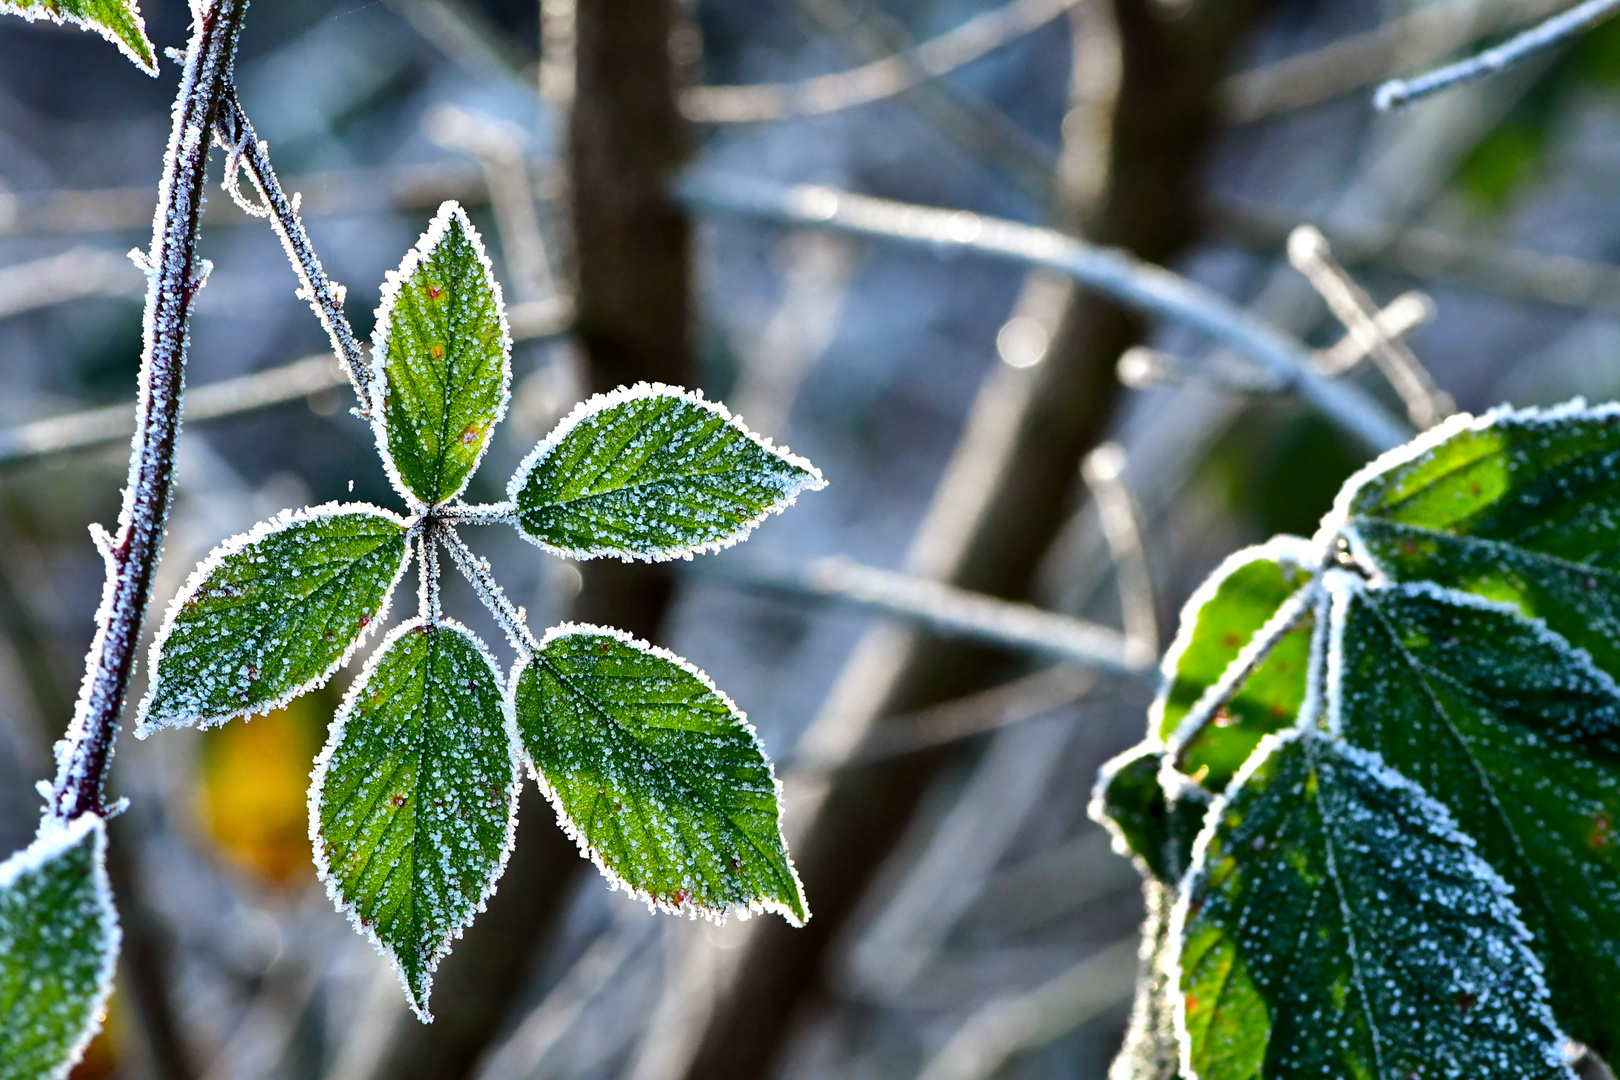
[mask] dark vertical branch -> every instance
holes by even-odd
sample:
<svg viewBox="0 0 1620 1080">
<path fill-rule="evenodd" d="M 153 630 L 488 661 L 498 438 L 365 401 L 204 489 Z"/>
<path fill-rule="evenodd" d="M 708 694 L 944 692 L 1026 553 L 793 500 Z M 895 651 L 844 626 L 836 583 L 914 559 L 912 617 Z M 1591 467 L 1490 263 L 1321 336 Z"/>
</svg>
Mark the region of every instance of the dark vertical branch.
<svg viewBox="0 0 1620 1080">
<path fill-rule="evenodd" d="M 588 356 L 592 390 L 602 391 L 644 380 L 689 385 L 693 379 L 690 265 L 691 225 L 670 194 L 672 179 L 689 152 L 690 137 L 677 105 L 677 73 L 669 45 L 678 16 L 675 0 L 579 0 L 576 19 L 576 89 L 569 137 L 577 275 L 576 330 Z M 585 586 L 575 615 L 582 620 L 614 624 L 645 638 L 653 636 L 669 599 L 671 576 L 663 567 L 598 561 L 584 566 Z"/>
<path fill-rule="evenodd" d="M 137 428 L 117 534 L 96 533 L 108 574 L 82 687 L 52 798 L 52 813 L 66 821 L 88 812 L 104 813 L 104 785 L 131 677 L 171 501 L 191 306 L 207 272 L 196 251 L 210 137 L 229 81 L 247 0 L 209 0 L 197 13 L 176 103 L 147 268 L 150 279 L 144 321 L 145 340 L 137 406 Z"/>
<path fill-rule="evenodd" d="M 771 919 L 757 929 L 738 970 L 700 1034 L 695 1056 L 681 1074 L 693 1080 L 755 1080 L 770 1073 L 794 1024 L 824 996 L 831 951 L 865 890 L 895 845 L 944 757 L 919 758 L 837 774 L 794 852 L 816 916 L 799 931 Z M 1114 0 L 1123 68 L 1111 121 L 1107 179 L 1091 198 L 1067 199 L 1062 216 L 1093 238 L 1159 262 L 1193 236 L 1193 198 L 1200 152 L 1213 131 L 1215 90 L 1232 45 L 1265 1 L 1196 4 L 1190 13 L 1171 19 L 1157 0 Z M 949 539 L 961 552 L 948 572 L 955 584 L 1012 599 L 1027 596 L 1039 560 L 1060 527 L 1081 459 L 1100 440 L 1117 394 L 1114 362 L 1140 331 L 1134 319 L 1104 299 L 1080 293 L 1070 303 L 1052 348 L 1023 389 L 997 480 L 961 536 Z M 849 706 L 874 716 L 890 715 L 980 688 L 997 675 L 996 660 L 959 644 L 932 642 L 897 651 L 898 669 L 884 674 L 876 699 Z"/>
</svg>

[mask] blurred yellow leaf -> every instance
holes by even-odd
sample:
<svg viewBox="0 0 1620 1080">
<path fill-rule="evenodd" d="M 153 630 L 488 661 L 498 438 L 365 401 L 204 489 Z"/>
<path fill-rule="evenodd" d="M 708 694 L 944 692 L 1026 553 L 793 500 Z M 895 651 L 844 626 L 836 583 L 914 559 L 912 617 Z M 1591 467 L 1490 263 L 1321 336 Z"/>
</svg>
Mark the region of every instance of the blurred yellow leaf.
<svg viewBox="0 0 1620 1080">
<path fill-rule="evenodd" d="M 314 878 L 308 835 L 306 795 L 313 758 L 320 748 L 331 709 L 326 694 L 317 692 L 298 698 L 287 707 L 246 722 L 236 721 L 204 733 L 197 790 L 199 816 L 227 861 L 277 885 L 301 884 Z"/>
</svg>

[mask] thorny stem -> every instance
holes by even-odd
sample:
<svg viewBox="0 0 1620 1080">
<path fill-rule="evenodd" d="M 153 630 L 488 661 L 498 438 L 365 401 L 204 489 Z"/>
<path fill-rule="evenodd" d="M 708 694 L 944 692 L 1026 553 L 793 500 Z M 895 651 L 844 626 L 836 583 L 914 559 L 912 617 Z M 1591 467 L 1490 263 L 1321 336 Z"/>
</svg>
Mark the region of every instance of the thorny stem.
<svg viewBox="0 0 1620 1080">
<path fill-rule="evenodd" d="M 1179 769 L 1187 748 L 1201 731 L 1210 723 L 1289 633 L 1295 629 L 1313 609 L 1323 594 L 1321 579 L 1318 575 L 1294 592 L 1256 633 L 1251 641 L 1214 684 L 1205 691 L 1178 725 L 1169 742 L 1167 756 Z"/>
<path fill-rule="evenodd" d="M 369 418 L 377 400 L 372 372 L 342 307 L 346 290 L 326 276 L 292 200 L 284 192 L 269 159 L 266 144 L 260 142 L 237 98 L 234 85 L 227 85 L 214 127 L 230 154 L 226 169 L 225 187 L 241 208 L 256 216 L 268 216 L 301 282 L 300 297 L 306 299 L 329 336 L 334 349 L 360 400 L 359 417 Z M 236 183 L 237 170 L 244 164 L 265 205 L 256 207 L 242 198 Z"/>
<path fill-rule="evenodd" d="M 58 776 L 51 795 L 51 813 L 65 822 L 87 812 L 104 813 L 104 785 L 135 660 L 172 497 L 176 444 L 180 426 L 189 314 L 209 268 L 196 252 L 211 133 L 228 86 L 247 0 L 206 0 L 194 7 L 195 19 L 176 102 L 146 268 L 149 277 L 135 437 L 117 534 L 94 530 L 107 566 L 107 578 L 75 715 L 64 740 L 58 744 Z"/>
<path fill-rule="evenodd" d="M 449 524 L 441 522 L 434 526 L 434 533 L 450 555 L 455 564 L 501 627 L 520 656 L 530 656 L 539 649 L 539 643 L 528 627 L 522 613 L 515 607 L 495 580 L 486 561 L 472 552 Z"/>
</svg>

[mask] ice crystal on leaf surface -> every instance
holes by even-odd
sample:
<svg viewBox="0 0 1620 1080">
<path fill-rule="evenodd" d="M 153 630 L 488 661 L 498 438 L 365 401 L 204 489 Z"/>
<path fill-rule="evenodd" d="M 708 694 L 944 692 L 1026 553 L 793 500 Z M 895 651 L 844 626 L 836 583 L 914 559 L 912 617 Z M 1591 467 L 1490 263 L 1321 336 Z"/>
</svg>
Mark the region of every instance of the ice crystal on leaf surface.
<svg viewBox="0 0 1620 1080">
<path fill-rule="evenodd" d="M 104 865 L 105 827 L 100 817 L 87 814 L 66 825 L 47 817 L 35 842 L 0 864 L 0 1080 L 55 1080 L 66 1076 L 98 1030 L 110 991 L 121 936 Z"/>
<path fill-rule="evenodd" d="M 1574 402 L 1559 408 L 1457 416 L 1352 476 L 1313 540 L 1281 538 L 1231 557 L 1188 602 L 1143 743 L 1105 766 L 1092 808 L 1158 889 L 1179 891 L 1175 919 L 1151 926 L 1160 938 L 1119 1070 L 1163 1052 L 1167 1015 L 1179 1036 L 1183 1077 L 1564 1077 L 1560 1031 L 1611 1059 L 1620 1047 L 1620 896 L 1620 686 L 1620 410 Z"/>
<path fill-rule="evenodd" d="M 459 501 L 504 413 L 509 392 L 511 344 L 499 288 L 478 234 L 459 206 L 447 202 L 385 285 L 374 336 L 370 414 L 382 463 L 407 507 L 406 515 L 362 504 L 331 504 L 286 513 L 222 544 L 200 565 L 174 601 L 152 647 L 152 684 L 139 708 L 138 735 L 169 726 L 217 724 L 270 711 L 331 678 L 381 626 L 409 561 L 418 561 L 420 611 L 386 636 L 353 684 L 318 758 L 308 801 L 315 864 L 335 904 L 394 962 L 413 1010 L 427 1021 L 432 972 L 495 888 L 511 849 L 521 765 L 526 764 L 569 832 L 612 882 L 655 907 L 713 918 L 773 911 L 799 925 L 810 914 L 781 833 L 779 789 L 770 763 L 745 716 L 704 675 L 679 658 L 609 628 L 562 626 L 538 640 L 454 530 L 458 519 L 510 524 L 531 541 L 572 557 L 676 558 L 725 547 L 823 481 L 812 465 L 752 433 L 722 407 L 678 388 L 643 384 L 585 401 L 529 456 L 510 484 L 513 502 L 472 508 Z M 470 578 L 519 656 L 504 682 L 482 641 L 438 612 L 439 548 Z"/>
</svg>

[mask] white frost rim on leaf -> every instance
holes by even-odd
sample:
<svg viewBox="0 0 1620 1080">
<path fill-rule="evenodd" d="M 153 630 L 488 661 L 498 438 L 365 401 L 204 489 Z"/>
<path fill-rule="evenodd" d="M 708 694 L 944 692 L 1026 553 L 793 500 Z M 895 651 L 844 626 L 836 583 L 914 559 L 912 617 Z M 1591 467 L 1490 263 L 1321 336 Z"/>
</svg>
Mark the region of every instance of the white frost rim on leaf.
<svg viewBox="0 0 1620 1080">
<path fill-rule="evenodd" d="M 722 403 L 709 401 L 702 393 L 660 383 L 639 382 L 629 387 L 622 386 L 610 392 L 595 395 L 577 404 L 523 460 L 508 484 L 507 495 L 520 518 L 519 496 L 531 474 L 581 423 L 610 409 L 633 401 L 663 397 L 676 398 L 718 416 L 727 426 L 773 456 L 804 472 L 804 478 L 790 478 L 783 495 L 730 533 L 710 541 L 637 552 L 610 546 L 571 548 L 555 546 L 517 526 L 518 533 L 537 546 L 560 557 L 578 559 L 617 557 L 624 561 L 663 562 L 717 552 L 745 540 L 765 519 L 792 506 L 804 490 L 821 490 L 827 484 L 820 470 L 806 459 L 750 429 Z"/>
<path fill-rule="evenodd" d="M 1349 524 L 1351 504 L 1363 488 L 1381 475 L 1413 462 L 1460 434 L 1486 431 L 1494 427 L 1510 425 L 1530 426 L 1547 425 L 1573 420 L 1606 420 L 1620 418 L 1620 402 L 1589 407 L 1584 398 L 1577 397 L 1556 406 L 1515 409 L 1504 404 L 1477 416 L 1465 413 L 1455 414 L 1406 443 L 1382 454 L 1356 471 L 1343 485 L 1330 510 L 1324 517 L 1313 541 L 1327 551 Z"/>
<path fill-rule="evenodd" d="M 1326 730 L 1336 735 L 1342 733 L 1343 671 L 1343 640 L 1351 603 L 1362 594 L 1374 595 L 1384 593 L 1426 598 L 1448 605 L 1493 613 L 1504 617 L 1558 653 L 1606 692 L 1620 708 L 1620 682 L 1595 662 L 1588 651 L 1574 644 L 1550 628 L 1540 619 L 1528 616 L 1514 604 L 1494 600 L 1472 593 L 1421 580 L 1387 585 L 1362 582 L 1352 574 L 1336 572 L 1328 587 L 1333 597 L 1331 618 L 1332 634 L 1328 656 L 1327 707 Z"/>
<path fill-rule="evenodd" d="M 342 515 L 365 515 L 384 519 L 407 531 L 410 524 L 397 514 L 369 503 L 330 503 L 284 511 L 217 545 L 196 567 L 169 604 L 162 623 L 149 649 L 149 685 L 138 707 L 134 735 L 141 740 L 160 729 L 194 726 L 204 729 L 225 724 L 231 720 L 267 714 L 288 705 L 294 699 L 325 684 L 339 670 L 345 666 L 387 617 L 394 593 L 411 559 L 412 549 L 409 542 L 378 609 L 345 650 L 321 674 L 275 699 L 222 714 L 191 719 L 169 718 L 151 722 L 148 713 L 156 692 L 162 651 L 183 608 L 212 573 L 230 557 L 248 547 L 294 526 Z"/>
<path fill-rule="evenodd" d="M 501 361 L 501 383 L 496 410 L 478 452 L 457 490 L 441 495 L 438 506 L 459 497 L 476 473 L 493 441 L 493 432 L 506 415 L 510 399 L 512 338 L 502 292 L 480 235 L 458 202 L 446 199 L 412 249 L 407 252 L 398 268 L 387 271 L 375 315 L 370 364 L 376 394 L 388 394 L 387 357 L 393 310 L 402 287 L 446 237 L 451 221 L 459 221 L 492 292 L 500 329 Z M 388 447 L 388 426 L 382 400 L 367 403 L 375 442 L 388 478 L 398 492 L 412 507 L 424 505 L 403 480 Z"/>
<path fill-rule="evenodd" d="M 1259 561 L 1269 561 L 1311 572 L 1322 562 L 1322 550 L 1315 542 L 1288 535 L 1277 535 L 1263 544 L 1246 547 L 1227 556 L 1204 580 L 1183 605 L 1179 618 L 1177 633 L 1160 664 L 1161 676 L 1159 690 L 1149 708 L 1149 738 L 1159 738 L 1164 716 L 1182 658 L 1192 644 L 1202 609 L 1217 597 L 1219 590 L 1229 577 L 1244 567 Z M 1264 625 L 1243 648 L 1225 671 L 1242 661 L 1255 640 L 1264 634 Z"/>
<path fill-rule="evenodd" d="M 804 889 L 792 859 L 782 825 L 783 786 L 759 735 L 743 711 L 701 670 L 682 657 L 618 629 L 586 623 L 565 622 L 549 628 L 532 657 L 519 657 L 510 674 L 507 695 L 509 711 L 515 718 L 518 681 L 528 663 L 540 661 L 548 644 L 569 636 L 605 636 L 666 661 L 696 678 L 705 689 L 719 699 L 738 726 L 746 732 L 762 759 L 776 795 L 778 838 L 800 908 L 806 913 L 803 920 L 786 904 L 775 898 L 751 898 L 747 905 L 731 904 L 713 909 L 688 899 L 677 904 L 654 896 L 614 871 L 567 812 L 566 805 L 533 760 L 520 738 L 516 741 L 523 762 L 556 813 L 558 825 L 597 868 L 614 891 L 621 890 L 647 905 L 649 910 L 705 919 L 720 926 L 734 912 L 741 921 L 762 913 L 780 914 L 791 926 L 802 926 L 810 913 Z"/>
<path fill-rule="evenodd" d="M 1191 1064 L 1192 1040 L 1186 1021 L 1186 999 L 1182 988 L 1182 949 L 1194 891 L 1208 872 L 1208 851 L 1227 808 L 1269 758 L 1290 742 L 1311 739 L 1335 752 L 1385 787 L 1408 794 L 1418 802 L 1431 835 L 1441 842 L 1454 844 L 1462 850 L 1472 876 L 1492 892 L 1493 917 L 1507 928 L 1508 937 L 1517 944 L 1518 966 L 1532 986 L 1530 1008 L 1551 1037 L 1542 1048 L 1550 1065 L 1571 1080 L 1576 1080 L 1561 1051 L 1567 1040 L 1550 1007 L 1544 966 L 1528 945 L 1533 939 L 1511 898 L 1513 888 L 1478 854 L 1475 840 L 1461 830 L 1448 808 L 1414 782 L 1386 764 L 1379 754 L 1353 746 L 1337 737 L 1301 725 L 1265 736 L 1224 792 L 1216 797 L 1194 844 L 1189 869 L 1180 884 L 1170 920 L 1166 964 L 1171 991 L 1172 1013 L 1182 1072 L 1190 1080 L 1200 1080 Z M 1348 918 L 1341 901 L 1341 916 Z"/>
<path fill-rule="evenodd" d="M 81 843 L 87 834 L 93 834 L 92 883 L 96 902 L 106 931 L 96 987 L 87 1003 L 88 1022 L 57 1067 L 40 1080 L 63 1080 L 80 1060 L 89 1044 L 102 1028 L 106 1004 L 111 995 L 122 933 L 105 865 L 106 833 L 104 819 L 93 813 L 86 813 L 66 824 L 48 813 L 41 822 L 35 840 L 0 864 L 0 890 L 11 889 L 22 876 L 37 872 Z"/>
<path fill-rule="evenodd" d="M 44 18 L 57 25 L 72 23 L 97 34 L 113 44 L 140 70 L 150 76 L 155 77 L 159 74 L 156 59 L 157 51 L 146 32 L 144 19 L 140 12 L 137 0 L 120 0 L 152 53 L 152 59 L 143 58 L 110 27 L 74 12 L 50 6 L 43 0 L 33 0 L 32 4 L 10 0 L 0 0 L 0 14 L 15 14 L 30 22 Z"/>
<path fill-rule="evenodd" d="M 522 777 L 518 732 L 509 696 L 501 686 L 500 671 L 490 651 L 477 635 L 455 620 L 441 618 L 433 622 L 418 618 L 400 624 L 383 639 L 352 683 L 330 725 L 327 742 L 315 760 L 306 800 L 312 856 L 318 877 L 337 910 L 346 916 L 352 927 L 390 962 L 414 1015 L 425 1024 L 434 1020 L 427 1004 L 438 965 L 495 893 L 513 850 Z M 489 669 L 500 696 L 511 776 L 507 794 L 507 823 L 498 861 L 485 881 L 480 896 L 457 917 L 426 962 L 423 1000 L 418 1002 L 397 952 L 379 938 L 373 926 L 364 922 L 356 906 L 343 898 L 341 881 L 332 873 L 320 833 L 320 810 L 326 777 L 334 751 L 342 743 L 348 720 L 380 662 L 400 638 L 422 627 L 458 633 L 471 642 Z"/>
</svg>

